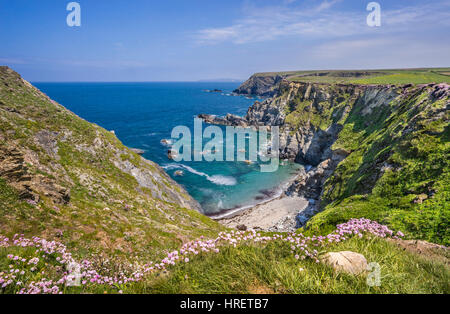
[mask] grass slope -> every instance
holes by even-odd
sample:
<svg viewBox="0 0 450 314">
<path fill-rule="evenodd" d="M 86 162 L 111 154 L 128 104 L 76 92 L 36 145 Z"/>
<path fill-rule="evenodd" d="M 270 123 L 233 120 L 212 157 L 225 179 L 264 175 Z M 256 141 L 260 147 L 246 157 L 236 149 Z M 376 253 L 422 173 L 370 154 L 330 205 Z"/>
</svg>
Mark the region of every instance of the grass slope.
<svg viewBox="0 0 450 314">
<path fill-rule="evenodd" d="M 143 274 L 138 265 L 122 265 L 113 260 L 100 259 L 89 262 L 83 262 L 84 266 L 92 263 L 95 273 L 112 278 L 111 283 L 98 282 L 97 276 L 82 276 L 79 286 L 64 286 L 64 279 L 58 280 L 63 274 L 64 259 L 68 260 L 67 253 L 57 254 L 65 249 L 59 249 L 57 244 L 46 244 L 45 253 L 36 251 L 34 247 L 6 246 L 0 236 L 0 270 L 12 270 L 12 272 L 0 272 L 0 293 L 20 293 L 26 291 L 32 291 L 38 293 L 129 293 L 178 294 L 243 293 L 262 294 L 281 293 L 285 294 L 324 293 L 342 294 L 351 293 L 450 293 L 449 278 L 448 251 L 440 249 L 433 253 L 433 259 L 428 256 L 406 251 L 401 248 L 392 240 L 365 233 L 360 236 L 348 236 L 344 241 L 325 244 L 317 247 L 319 256 L 325 252 L 348 251 L 358 252 L 366 257 L 369 263 L 376 263 L 379 271 L 379 285 L 368 284 L 374 273 L 368 272 L 355 276 L 335 271 L 327 265 L 315 262 L 312 258 L 298 259 L 293 254 L 290 241 L 272 240 L 266 242 L 246 240 L 222 245 L 219 252 L 203 252 L 184 256 L 190 256 L 190 260 L 186 263 L 183 258 L 172 265 L 168 263 L 162 270 L 154 270 Z M 128 279 L 113 279 L 120 273 L 125 273 Z M 276 234 L 260 235 L 269 238 Z"/>
<path fill-rule="evenodd" d="M 6 67 L 0 67 L 0 160 L 4 160 L 0 163 L 0 227 L 4 235 L 23 234 L 61 240 L 80 255 L 91 254 L 112 254 L 134 259 L 162 255 L 167 248 L 177 247 L 186 241 L 204 235 L 212 236 L 222 229 L 220 225 L 202 215 L 193 208 L 196 202 L 161 169 L 155 164 L 140 157 L 123 145 L 112 133 L 82 119 L 50 99 L 21 78 L 18 74 Z M 57 186 L 70 192 L 70 200 L 63 200 L 54 194 Z"/>
<path fill-rule="evenodd" d="M 443 263 L 434 261 L 409 253 L 382 239 L 355 239 L 348 242 L 336 245 L 328 249 L 334 251 L 351 251 L 361 253 L 371 262 L 377 262 L 381 267 L 381 287 L 372 287 L 367 284 L 367 276 L 355 276 L 335 272 L 329 267 L 310 260 L 298 261 L 290 253 L 289 248 L 273 244 L 263 247 L 242 246 L 237 248 L 230 247 L 225 249 L 217 255 L 200 257 L 192 263 L 178 265 L 166 278 L 156 278 L 137 288 L 143 292 L 150 293 L 276 293 L 301 294 L 330 293 L 334 294 L 357 293 L 450 293 L 449 270 Z"/>
</svg>

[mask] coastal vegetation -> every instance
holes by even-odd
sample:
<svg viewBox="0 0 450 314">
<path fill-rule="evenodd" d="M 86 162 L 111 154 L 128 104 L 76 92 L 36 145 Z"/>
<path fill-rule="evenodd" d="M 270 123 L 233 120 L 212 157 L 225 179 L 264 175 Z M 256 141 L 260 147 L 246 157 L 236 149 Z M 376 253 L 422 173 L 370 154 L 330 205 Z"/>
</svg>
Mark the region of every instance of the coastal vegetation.
<svg viewBox="0 0 450 314">
<path fill-rule="evenodd" d="M 156 164 L 141 157 L 123 145 L 113 133 L 82 119 L 49 98 L 20 77 L 17 73 L 6 67 L 0 67 L 0 228 L 4 236 L 11 237 L 17 233 L 30 237 L 41 236 L 48 240 L 63 238 L 68 248 L 85 253 L 127 256 L 132 255 L 143 259 L 164 254 L 165 249 L 178 247 L 184 240 L 216 234 L 223 229 L 219 224 L 201 215 L 198 210 L 199 205 Z"/>
<path fill-rule="evenodd" d="M 126 265 L 109 258 L 87 259 L 75 264 L 75 259 L 62 243 L 36 238 L 28 239 L 16 235 L 12 240 L 0 236 L 0 267 L 9 271 L 0 273 L 0 289 L 6 293 L 205 293 L 449 293 L 448 270 L 444 262 L 446 250 L 437 248 L 434 252 L 434 259 L 404 251 L 396 243 L 403 234 L 366 219 L 350 221 L 337 227 L 335 231 L 324 237 L 306 237 L 300 234 L 265 234 L 254 232 L 223 232 L 214 240 L 200 239 L 187 243 L 179 250 L 171 251 L 158 263 L 148 262 L 144 265 L 137 263 Z M 362 253 L 371 261 L 376 261 L 378 269 L 383 275 L 379 284 L 368 282 L 365 275 L 356 276 L 342 272 L 337 272 L 320 262 L 321 256 L 329 250 L 350 250 Z M 65 271 L 76 268 L 75 272 Z"/>
<path fill-rule="evenodd" d="M 277 93 L 272 98 L 254 105 L 239 124 L 256 125 L 260 123 L 279 124 L 282 129 L 281 150 L 282 156 L 316 168 L 301 177 L 289 190 L 302 196 L 314 200 L 315 209 L 302 231 L 318 234 L 330 232 L 338 224 L 352 218 L 367 217 L 406 232 L 408 237 L 448 245 L 450 237 L 448 228 L 450 216 L 449 204 L 450 198 L 449 155 L 450 151 L 449 134 L 449 85 L 445 83 L 413 84 L 428 79 L 433 80 L 436 74 L 423 70 L 416 72 L 404 71 L 399 74 L 390 74 L 389 84 L 399 83 L 399 85 L 371 85 L 351 83 L 318 83 L 283 80 L 279 85 Z M 324 77 L 334 78 L 331 72 Z M 405 85 L 403 79 L 409 82 Z"/>
<path fill-rule="evenodd" d="M 198 204 L 156 164 L 143 158 L 122 144 L 113 133 L 80 118 L 50 99 L 6 66 L 0 69 L 0 293 L 450 293 L 448 259 L 450 201 L 448 104 L 449 85 L 422 81 L 446 78 L 449 69 L 368 72 L 348 75 L 352 82 L 342 83 L 342 75 L 316 75 L 331 82 L 297 81 L 297 71 L 287 80 L 279 75 L 255 89 L 275 93 L 272 99 L 255 103 L 242 123 L 260 123 L 255 117 L 267 117 L 268 123 L 282 120 L 284 156 L 312 166 L 311 175 L 321 176 L 315 182 L 321 183 L 311 191 L 311 184 L 302 185 L 301 177 L 293 188 L 294 193 L 317 200 L 318 210 L 301 229 L 294 233 L 245 231 L 230 230 L 200 213 Z M 322 261 L 326 252 L 351 251 L 363 254 L 369 263 L 377 263 L 381 271 L 381 285 L 370 285 L 367 281 L 370 272 L 354 275 L 339 271 Z M 400 86 L 370 85 L 373 79 Z M 315 75 L 309 72 L 299 80 L 308 80 Z M 443 245 L 418 242 L 418 238 Z"/>
</svg>

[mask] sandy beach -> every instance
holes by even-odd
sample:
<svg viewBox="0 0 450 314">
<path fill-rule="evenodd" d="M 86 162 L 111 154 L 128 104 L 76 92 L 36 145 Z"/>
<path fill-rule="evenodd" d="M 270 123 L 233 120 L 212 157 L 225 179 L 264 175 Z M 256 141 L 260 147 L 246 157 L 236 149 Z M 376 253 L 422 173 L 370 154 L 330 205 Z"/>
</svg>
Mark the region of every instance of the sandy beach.
<svg viewBox="0 0 450 314">
<path fill-rule="evenodd" d="M 299 197 L 290 197 L 285 195 L 241 212 L 231 217 L 216 220 L 226 226 L 232 228 L 237 228 L 237 226 L 245 226 L 249 229 L 272 231 L 295 231 L 296 224 L 295 219 L 298 213 L 306 209 L 308 205 L 308 201 L 306 199 Z"/>
</svg>

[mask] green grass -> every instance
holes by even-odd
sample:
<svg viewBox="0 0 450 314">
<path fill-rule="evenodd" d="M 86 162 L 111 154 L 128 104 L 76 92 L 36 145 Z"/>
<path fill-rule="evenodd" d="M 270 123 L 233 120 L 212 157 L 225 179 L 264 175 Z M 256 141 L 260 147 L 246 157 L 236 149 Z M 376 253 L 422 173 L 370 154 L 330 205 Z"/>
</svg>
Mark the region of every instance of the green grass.
<svg viewBox="0 0 450 314">
<path fill-rule="evenodd" d="M 263 77 L 280 75 L 290 81 L 297 82 L 333 84 L 374 84 L 378 85 L 393 84 L 417 84 L 440 83 L 450 83 L 450 68 L 422 68 L 418 69 L 391 69 L 369 70 L 328 70 L 314 71 L 294 71 L 276 72 L 258 73 L 254 75 L 257 77 Z"/>
<path fill-rule="evenodd" d="M 404 73 L 392 74 L 361 79 L 353 80 L 350 82 L 357 84 L 417 84 L 440 83 L 450 83 L 450 77 L 448 76 L 432 72 L 411 72 L 409 73 Z"/>
<path fill-rule="evenodd" d="M 272 243 L 265 247 L 249 246 L 229 247 L 222 249 L 219 254 L 206 254 L 195 258 L 190 262 L 177 265 L 171 268 L 166 275 L 150 276 L 145 282 L 122 287 L 124 293 L 190 293 L 197 294 L 234 293 L 238 294 L 245 293 L 319 294 L 326 293 L 340 294 L 369 293 L 450 293 L 450 273 L 447 265 L 437 261 L 432 261 L 405 251 L 382 239 L 353 239 L 347 242 L 333 246 L 328 250 L 335 251 L 350 250 L 364 255 L 368 261 L 378 263 L 381 268 L 381 287 L 372 287 L 367 284 L 367 275 L 354 276 L 343 273 L 337 273 L 328 266 L 308 260 L 299 261 L 294 258 L 286 244 L 278 243 Z M 114 289 L 107 289 L 114 294 Z"/>
<path fill-rule="evenodd" d="M 192 258 L 189 263 L 182 262 L 168 268 L 167 271 L 149 274 L 140 282 L 114 285 L 84 285 L 80 287 L 65 287 L 63 293 L 90 293 L 99 294 L 108 293 L 112 294 L 120 292 L 138 294 L 195 294 L 244 293 L 269 294 L 273 293 L 290 294 L 377 294 L 394 293 L 404 294 L 419 293 L 448 294 L 450 290 L 450 270 L 447 263 L 449 255 L 447 251 L 435 251 L 434 259 L 406 251 L 393 242 L 380 238 L 366 235 L 362 238 L 354 237 L 344 242 L 327 246 L 319 253 L 343 251 L 352 251 L 364 255 L 369 263 L 377 263 L 380 268 L 380 286 L 372 286 L 367 284 L 369 272 L 356 276 L 334 271 L 330 266 L 307 259 L 296 260 L 290 250 L 289 243 L 279 241 L 255 245 L 242 244 L 235 247 L 230 246 L 222 247 L 219 253 L 202 253 Z M 40 281 L 44 275 L 46 279 L 59 278 L 61 270 L 55 256 L 50 255 L 45 258 L 41 257 L 34 272 L 27 271 L 23 276 L 17 279 L 23 282 Z M 18 265 L 7 258 L 8 253 L 28 258 L 35 256 L 32 249 L 15 247 L 7 248 L 0 247 L 0 270 L 9 269 L 10 264 Z M 121 265 L 117 259 L 105 259 L 99 258 L 96 262 L 101 268 L 104 275 L 127 269 L 126 265 Z M 15 285 L 11 285 L 0 293 L 15 293 L 21 288 Z M 15 268 L 26 269 L 31 266 L 15 266 Z"/>
<path fill-rule="evenodd" d="M 450 163 L 448 159 L 450 152 L 448 121 L 444 114 L 440 119 L 427 120 L 436 115 L 432 111 L 445 107 L 445 98 L 432 104 L 427 101 L 428 93 L 415 92 L 410 94 L 407 98 L 392 102 L 389 106 L 382 106 L 368 115 L 361 114 L 362 108 L 354 107 L 345 122 L 344 127 L 333 147 L 346 149 L 351 153 L 337 168 L 332 176 L 326 181 L 323 191 L 322 212 L 311 219 L 305 228 L 316 232 L 327 232 L 337 224 L 344 222 L 351 218 L 365 217 L 388 225 L 395 229 L 405 231 L 410 238 L 417 238 L 447 245 L 450 245 L 450 232 L 448 228 L 450 221 Z M 386 165 L 392 169 L 382 172 L 383 165 Z M 422 195 L 425 199 L 421 203 L 415 202 Z M 416 120 L 412 124 L 410 119 L 415 116 Z"/>
</svg>

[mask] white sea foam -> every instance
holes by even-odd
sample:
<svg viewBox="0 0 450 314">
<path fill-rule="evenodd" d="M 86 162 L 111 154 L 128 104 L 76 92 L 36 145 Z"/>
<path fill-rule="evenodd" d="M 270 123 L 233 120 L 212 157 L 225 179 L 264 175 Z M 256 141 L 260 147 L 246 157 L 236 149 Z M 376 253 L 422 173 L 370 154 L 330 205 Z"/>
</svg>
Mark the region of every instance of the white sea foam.
<svg viewBox="0 0 450 314">
<path fill-rule="evenodd" d="M 165 166 L 162 167 L 166 170 L 183 169 L 188 171 L 199 176 L 203 176 L 204 177 L 209 181 L 217 185 L 221 185 L 232 186 L 237 184 L 237 180 L 233 177 L 229 176 L 217 175 L 209 176 L 208 174 L 198 171 L 193 168 L 186 165 L 180 164 L 169 164 Z"/>
<path fill-rule="evenodd" d="M 207 179 L 217 185 L 222 185 L 233 186 L 237 184 L 237 182 L 235 178 L 234 177 L 218 175 L 213 175 L 215 176 L 208 176 Z"/>
</svg>

